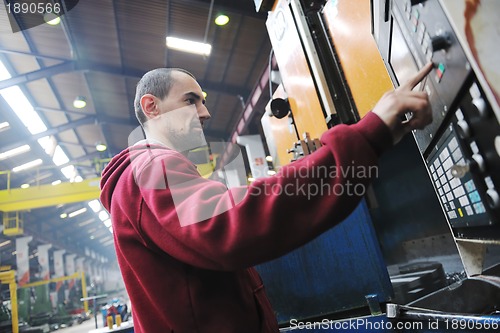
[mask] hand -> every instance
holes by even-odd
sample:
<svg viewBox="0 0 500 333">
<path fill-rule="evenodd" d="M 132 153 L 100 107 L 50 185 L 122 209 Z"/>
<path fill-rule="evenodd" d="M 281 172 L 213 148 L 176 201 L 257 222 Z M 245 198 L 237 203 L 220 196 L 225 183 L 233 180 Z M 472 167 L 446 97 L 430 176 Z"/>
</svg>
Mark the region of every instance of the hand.
<svg viewBox="0 0 500 333">
<path fill-rule="evenodd" d="M 388 126 L 392 133 L 395 144 L 400 141 L 404 135 L 415 129 L 422 129 L 432 122 L 432 111 L 430 107 L 428 96 L 425 91 L 413 91 L 414 87 L 419 83 L 429 74 L 433 67 L 432 63 L 428 63 L 411 79 L 393 91 L 385 93 L 375 106 L 372 111 L 379 116 L 384 123 Z M 408 112 L 412 113 L 410 120 L 403 120 L 403 116 Z"/>
</svg>

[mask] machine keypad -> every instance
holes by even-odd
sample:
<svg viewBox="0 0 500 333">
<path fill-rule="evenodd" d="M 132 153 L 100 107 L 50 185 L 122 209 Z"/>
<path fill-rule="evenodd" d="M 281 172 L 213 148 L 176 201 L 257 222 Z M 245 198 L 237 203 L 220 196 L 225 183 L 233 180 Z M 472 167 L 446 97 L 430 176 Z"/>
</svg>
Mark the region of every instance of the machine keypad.
<svg viewBox="0 0 500 333">
<path fill-rule="evenodd" d="M 472 224 L 475 215 L 487 213 L 469 172 L 462 178 L 456 178 L 452 176 L 451 170 L 454 165 L 465 165 L 463 153 L 459 146 L 457 138 L 453 135 L 449 135 L 440 146 L 438 150 L 432 155 L 428 161 L 429 169 L 439 197 L 446 212 L 446 214 L 452 225 Z M 475 148 L 473 144 L 472 151 Z"/>
</svg>

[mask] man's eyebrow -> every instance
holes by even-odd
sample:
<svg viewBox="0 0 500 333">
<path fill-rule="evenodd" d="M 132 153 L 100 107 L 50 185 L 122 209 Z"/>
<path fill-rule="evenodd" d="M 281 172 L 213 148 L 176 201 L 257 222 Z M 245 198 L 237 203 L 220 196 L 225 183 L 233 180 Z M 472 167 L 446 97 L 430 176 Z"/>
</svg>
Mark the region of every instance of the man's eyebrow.
<svg viewBox="0 0 500 333">
<path fill-rule="evenodd" d="M 189 92 L 184 95 L 186 97 L 190 97 L 196 100 L 197 101 L 201 100 L 204 105 L 205 103 L 205 99 L 201 97 L 201 96 L 194 92 Z"/>
</svg>

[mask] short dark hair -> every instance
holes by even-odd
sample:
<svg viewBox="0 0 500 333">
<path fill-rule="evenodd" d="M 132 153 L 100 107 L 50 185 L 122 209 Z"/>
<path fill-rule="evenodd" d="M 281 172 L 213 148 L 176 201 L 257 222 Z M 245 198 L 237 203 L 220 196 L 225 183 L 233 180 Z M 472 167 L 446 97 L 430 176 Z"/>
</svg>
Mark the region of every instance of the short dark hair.
<svg viewBox="0 0 500 333">
<path fill-rule="evenodd" d="M 145 74 L 144 75 L 137 84 L 134 104 L 135 114 L 142 127 L 147 120 L 147 118 L 142 109 L 140 101 L 145 94 L 151 94 L 160 99 L 166 98 L 173 84 L 175 83 L 171 76 L 172 72 L 176 71 L 184 73 L 190 76 L 196 80 L 193 74 L 186 70 L 179 68 L 158 68 L 150 71 Z"/>
</svg>

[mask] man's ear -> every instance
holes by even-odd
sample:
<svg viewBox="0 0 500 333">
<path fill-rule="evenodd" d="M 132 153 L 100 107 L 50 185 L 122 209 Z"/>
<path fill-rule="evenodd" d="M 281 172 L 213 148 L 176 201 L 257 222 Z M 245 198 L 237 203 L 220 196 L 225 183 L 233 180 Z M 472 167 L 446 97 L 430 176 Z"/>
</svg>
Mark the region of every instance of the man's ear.
<svg viewBox="0 0 500 333">
<path fill-rule="evenodd" d="M 159 111 L 157 107 L 157 99 L 154 95 L 150 94 L 146 94 L 141 97 L 140 102 L 143 111 L 146 116 L 146 117 L 150 119 L 155 117 L 159 115 Z"/>
</svg>

